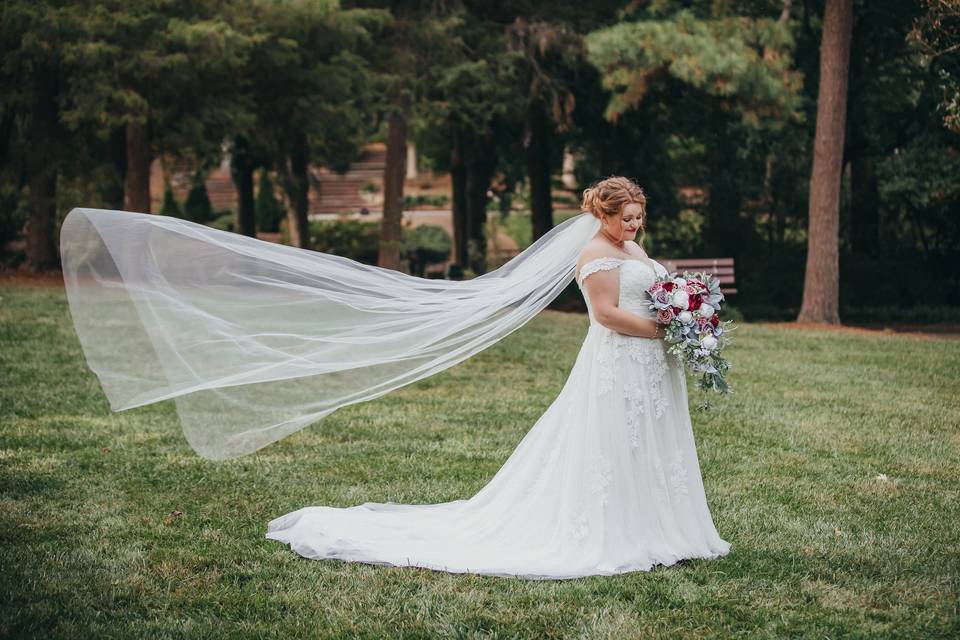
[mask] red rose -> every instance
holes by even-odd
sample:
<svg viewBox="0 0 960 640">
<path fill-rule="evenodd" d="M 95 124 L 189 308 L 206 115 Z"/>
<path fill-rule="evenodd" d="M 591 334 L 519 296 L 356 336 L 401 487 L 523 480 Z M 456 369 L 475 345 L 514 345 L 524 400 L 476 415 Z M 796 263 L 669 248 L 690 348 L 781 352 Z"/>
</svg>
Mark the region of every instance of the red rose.
<svg viewBox="0 0 960 640">
<path fill-rule="evenodd" d="M 702 299 L 701 295 L 697 294 L 697 295 L 690 296 L 688 309 L 692 312 L 700 308 L 702 303 Z"/>
<path fill-rule="evenodd" d="M 671 292 L 675 286 L 673 282 L 665 282 L 663 285 L 663 289 L 668 292 Z"/>
<path fill-rule="evenodd" d="M 710 324 L 711 322 L 712 326 L 717 327 L 719 323 L 719 319 L 717 314 L 714 314 L 710 319 Z"/>
</svg>

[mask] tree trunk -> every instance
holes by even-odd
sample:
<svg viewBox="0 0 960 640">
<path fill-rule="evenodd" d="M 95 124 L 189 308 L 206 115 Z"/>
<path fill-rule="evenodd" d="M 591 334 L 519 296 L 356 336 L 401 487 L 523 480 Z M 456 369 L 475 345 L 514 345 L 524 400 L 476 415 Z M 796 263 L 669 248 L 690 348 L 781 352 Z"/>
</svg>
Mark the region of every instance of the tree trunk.
<svg viewBox="0 0 960 640">
<path fill-rule="evenodd" d="M 475 250 L 469 255 L 469 266 L 476 275 L 485 274 L 487 267 L 486 213 L 489 186 L 496 166 L 496 157 L 490 151 L 494 148 L 491 141 L 482 140 L 472 146 L 473 151 L 466 164 L 466 194 L 468 229 L 471 245 Z"/>
<path fill-rule="evenodd" d="M 25 228 L 27 266 L 34 271 L 40 271 L 57 267 L 58 255 L 55 240 L 57 170 L 56 164 L 52 159 L 58 124 L 57 81 L 54 73 L 48 73 L 46 78 L 41 78 L 37 88 L 39 99 L 33 110 L 33 125 L 30 132 L 26 163 L 30 211 Z"/>
<path fill-rule="evenodd" d="M 393 110 L 389 117 L 386 159 L 384 171 L 384 197 L 378 263 L 380 267 L 399 270 L 401 253 L 404 180 L 406 174 L 407 154 L 406 144 L 407 126 L 404 101 L 399 96 L 393 100 Z"/>
<path fill-rule="evenodd" d="M 106 205 L 113 209 L 124 209 L 124 203 L 126 167 L 126 126 L 117 126 L 112 131 L 105 144 L 106 164 L 109 169 L 109 176 L 104 182 L 101 194 Z"/>
<path fill-rule="evenodd" d="M 455 128 L 452 137 L 451 162 L 452 202 L 454 261 L 462 267 L 467 265 L 469 261 L 468 240 L 469 235 L 468 224 L 467 187 L 467 172 L 464 157 L 462 133 Z"/>
<path fill-rule="evenodd" d="M 532 239 L 534 242 L 553 228 L 552 195 L 551 191 L 550 174 L 549 124 L 541 104 L 535 103 L 530 107 L 528 124 L 530 132 L 530 138 L 527 150 L 527 166 L 530 190 L 532 233 Z"/>
<path fill-rule="evenodd" d="M 298 135 L 291 150 L 285 183 L 285 187 L 291 206 L 288 212 L 288 224 L 291 240 L 294 245 L 301 248 L 309 248 L 309 179 L 307 174 L 309 157 L 308 143 L 304 136 Z"/>
<path fill-rule="evenodd" d="M 838 251 L 839 203 L 843 154 L 850 50 L 853 16 L 852 0 L 827 0 L 824 13 L 817 118 L 812 171 L 810 183 L 808 247 L 802 306 L 797 320 L 801 322 L 819 322 L 839 324 L 839 260 Z"/>
<path fill-rule="evenodd" d="M 149 139 L 146 124 L 136 123 L 131 122 L 126 125 L 126 168 L 124 202 L 124 209 L 134 212 L 150 213 L 150 179 L 151 157 Z"/>
<path fill-rule="evenodd" d="M 249 145 L 244 137 L 236 137 L 231 157 L 231 177 L 237 191 L 237 233 L 256 238 L 255 206 L 254 199 L 254 177 L 255 163 L 250 154 Z"/>
</svg>

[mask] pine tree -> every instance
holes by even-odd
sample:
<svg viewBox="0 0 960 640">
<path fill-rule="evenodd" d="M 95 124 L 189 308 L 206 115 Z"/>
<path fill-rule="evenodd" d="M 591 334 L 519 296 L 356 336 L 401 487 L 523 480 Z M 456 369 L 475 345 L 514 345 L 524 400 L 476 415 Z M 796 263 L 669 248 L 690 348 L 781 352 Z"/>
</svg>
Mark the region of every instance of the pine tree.
<svg viewBox="0 0 960 640">
<path fill-rule="evenodd" d="M 202 173 L 198 172 L 195 176 L 193 185 L 188 193 L 184 206 L 184 212 L 186 219 L 194 222 L 203 223 L 210 221 L 213 217 L 213 209 L 206 188 Z"/>
<path fill-rule="evenodd" d="M 183 218 L 184 214 L 183 209 L 177 201 L 170 185 L 168 184 L 165 189 L 160 212 L 161 215 L 179 218 Z"/>
</svg>

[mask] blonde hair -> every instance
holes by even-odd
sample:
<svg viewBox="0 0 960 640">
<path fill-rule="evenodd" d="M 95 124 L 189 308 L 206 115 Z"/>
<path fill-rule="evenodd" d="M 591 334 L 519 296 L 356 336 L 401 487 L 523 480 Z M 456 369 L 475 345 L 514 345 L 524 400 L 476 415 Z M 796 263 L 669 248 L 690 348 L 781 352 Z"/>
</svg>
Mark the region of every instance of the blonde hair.
<svg viewBox="0 0 960 640">
<path fill-rule="evenodd" d="M 606 216 L 619 215 L 627 205 L 635 203 L 640 205 L 641 211 L 639 222 L 641 235 L 645 234 L 646 214 L 646 204 L 647 200 L 643 189 L 630 179 L 620 176 L 613 176 L 600 181 L 583 191 L 581 209 L 589 212 L 601 220 Z"/>
</svg>

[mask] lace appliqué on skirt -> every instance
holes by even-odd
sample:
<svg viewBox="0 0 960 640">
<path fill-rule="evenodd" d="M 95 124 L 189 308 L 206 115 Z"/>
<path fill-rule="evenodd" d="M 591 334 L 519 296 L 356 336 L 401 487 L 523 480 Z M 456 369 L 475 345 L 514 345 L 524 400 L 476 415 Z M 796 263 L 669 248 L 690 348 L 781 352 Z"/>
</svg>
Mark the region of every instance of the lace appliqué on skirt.
<svg viewBox="0 0 960 640">
<path fill-rule="evenodd" d="M 672 486 L 675 493 L 683 496 L 687 496 L 689 492 L 687 484 L 687 479 L 688 471 L 681 457 L 679 452 L 676 452 L 670 464 L 670 468 L 671 472 L 670 477 Z"/>
<path fill-rule="evenodd" d="M 630 435 L 630 443 L 633 448 L 639 448 L 641 443 L 640 436 L 640 429 L 642 421 L 642 416 L 646 411 L 644 400 L 644 389 L 639 381 L 635 381 L 625 387 L 626 401 L 626 421 Z"/>
<path fill-rule="evenodd" d="M 618 338 L 614 347 L 618 353 L 622 351 L 626 352 L 631 359 L 645 367 L 649 387 L 648 389 L 655 417 L 660 418 L 669 406 L 669 402 L 664 391 L 664 379 L 668 370 L 667 360 L 662 346 L 653 340 L 617 334 Z M 627 398 L 628 423 L 634 413 L 645 413 L 647 408 L 636 384 L 623 388 Z"/>
<path fill-rule="evenodd" d="M 608 507 L 610 499 L 610 486 L 613 480 L 613 470 L 610 462 L 604 454 L 598 452 L 593 461 L 593 477 L 590 485 L 592 497 L 602 510 Z M 576 544 L 581 542 L 590 534 L 590 525 L 589 510 L 582 499 L 578 503 L 568 530 L 571 538 Z"/>
<path fill-rule="evenodd" d="M 622 335 L 611 330 L 606 329 L 601 337 L 597 352 L 597 363 L 599 368 L 597 392 L 598 395 L 603 395 L 612 391 L 615 381 L 615 373 L 616 362 L 619 358 L 621 353 L 616 336 Z"/>
</svg>

